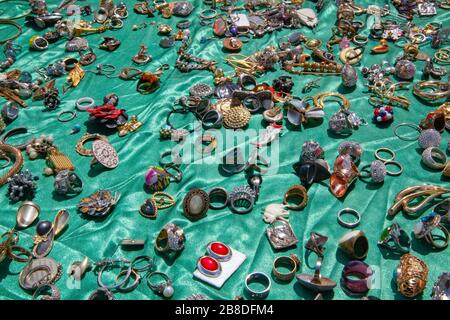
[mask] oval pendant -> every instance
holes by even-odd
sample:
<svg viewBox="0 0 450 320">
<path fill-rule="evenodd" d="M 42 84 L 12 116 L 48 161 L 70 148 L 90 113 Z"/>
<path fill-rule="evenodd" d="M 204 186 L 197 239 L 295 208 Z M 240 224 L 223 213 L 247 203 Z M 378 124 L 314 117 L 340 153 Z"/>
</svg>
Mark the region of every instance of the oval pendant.
<svg viewBox="0 0 450 320">
<path fill-rule="evenodd" d="M 34 203 L 30 201 L 24 201 L 21 205 L 17 212 L 16 221 L 17 226 L 20 228 L 26 228 L 33 224 L 33 223 L 36 219 L 38 216 L 40 211 L 40 207 Z"/>
<path fill-rule="evenodd" d="M 221 37 L 225 35 L 227 28 L 227 24 L 226 20 L 222 17 L 217 17 L 219 18 L 216 18 L 214 23 L 213 26 L 213 32 L 215 36 Z"/>
</svg>

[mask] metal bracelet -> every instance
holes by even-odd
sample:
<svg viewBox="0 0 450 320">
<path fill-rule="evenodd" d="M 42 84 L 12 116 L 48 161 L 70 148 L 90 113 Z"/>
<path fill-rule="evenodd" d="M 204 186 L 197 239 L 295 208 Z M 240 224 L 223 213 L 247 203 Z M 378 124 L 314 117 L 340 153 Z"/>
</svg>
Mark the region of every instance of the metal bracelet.
<svg viewBox="0 0 450 320">
<path fill-rule="evenodd" d="M 57 120 L 61 122 L 69 122 L 74 119 L 77 115 L 78 114 L 74 111 L 70 110 L 66 110 L 59 113 L 57 117 Z M 70 114 L 71 115 L 67 118 L 62 117 L 66 114 Z"/>
<path fill-rule="evenodd" d="M 401 123 L 397 125 L 394 130 L 394 135 L 400 139 L 406 141 L 414 141 L 418 139 L 418 137 L 410 138 L 403 136 L 402 136 L 397 132 L 400 127 L 409 127 L 414 129 L 420 133 L 421 131 L 420 127 L 414 124 L 410 123 Z"/>
<path fill-rule="evenodd" d="M 11 137 L 20 134 L 24 134 L 28 133 L 28 129 L 25 127 L 20 127 L 7 131 L 0 140 L 0 143 L 3 144 L 8 144 L 7 140 Z M 27 142 L 22 144 L 16 145 L 9 144 L 10 145 L 20 150 L 25 150 L 28 145 L 33 141 L 33 138 L 31 138 L 30 141 Z"/>
</svg>

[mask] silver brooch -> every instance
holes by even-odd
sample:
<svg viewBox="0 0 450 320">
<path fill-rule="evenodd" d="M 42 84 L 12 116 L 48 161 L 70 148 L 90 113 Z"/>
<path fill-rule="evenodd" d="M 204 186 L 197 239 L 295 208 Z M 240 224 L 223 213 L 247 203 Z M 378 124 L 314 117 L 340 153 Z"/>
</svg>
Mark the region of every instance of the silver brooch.
<svg viewBox="0 0 450 320">
<path fill-rule="evenodd" d="M 108 143 L 104 141 L 100 140 L 95 140 L 92 145 L 92 150 L 94 158 L 91 163 L 91 166 L 97 163 L 99 163 L 108 169 L 112 169 L 118 166 L 119 160 L 117 153 L 113 147 Z"/>
<path fill-rule="evenodd" d="M 290 247 L 296 245 L 298 241 L 291 226 L 288 221 L 282 220 L 277 220 L 271 224 L 266 231 L 268 237 L 270 242 L 274 249 L 281 249 Z"/>
</svg>

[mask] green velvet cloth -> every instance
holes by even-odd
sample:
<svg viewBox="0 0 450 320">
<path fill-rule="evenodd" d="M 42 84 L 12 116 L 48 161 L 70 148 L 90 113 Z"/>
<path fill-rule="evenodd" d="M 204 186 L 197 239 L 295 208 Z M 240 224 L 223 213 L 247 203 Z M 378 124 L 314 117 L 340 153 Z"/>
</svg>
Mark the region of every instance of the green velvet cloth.
<svg viewBox="0 0 450 320">
<path fill-rule="evenodd" d="M 416 141 L 401 141 L 392 134 L 395 125 L 402 122 L 418 123 L 433 107 L 422 103 L 408 91 L 403 92 L 412 103 L 409 111 L 395 107 L 394 123 L 386 126 L 378 126 L 371 122 L 373 107 L 369 104 L 361 68 L 386 59 L 392 63 L 402 50 L 390 42 L 388 54 L 370 55 L 370 49 L 378 43 L 370 39 L 358 70 L 359 80 L 355 90 L 342 90 L 340 76 L 323 77 L 310 94 L 335 91 L 344 92 L 351 102 L 351 109 L 368 120 L 369 124 L 360 128 L 347 138 L 327 134 L 327 122 L 337 109 L 334 103 L 325 106 L 326 117 L 320 125 L 284 130 L 280 139 L 279 166 L 276 174 L 264 176 L 260 196 L 252 212 L 245 215 L 234 214 L 228 209 L 216 211 L 210 210 L 205 218 L 192 223 L 183 214 L 182 203 L 185 193 L 194 188 L 209 189 L 220 186 L 230 191 L 237 186 L 247 184 L 243 172 L 226 178 L 219 172 L 217 164 L 182 164 L 183 180 L 179 183 L 173 183 L 165 190 L 175 196 L 178 202 L 173 208 L 161 210 L 156 220 L 145 219 L 138 212 L 139 207 L 150 195 L 143 190 L 144 174 L 150 165 L 157 165 L 160 153 L 173 147 L 175 142 L 159 140 L 159 130 L 165 123 L 166 115 L 177 98 L 188 93 L 190 86 L 196 83 L 213 83 L 213 75 L 205 70 L 183 73 L 173 68 L 180 42 L 170 49 L 159 48 L 158 23 L 168 23 L 176 31 L 176 23 L 183 18 L 164 19 L 159 15 L 151 19 L 133 12 L 134 1 L 125 1 L 130 12 L 121 30 L 86 36 L 97 57 L 97 62 L 83 69 L 94 71 L 97 63 L 112 63 L 117 70 L 132 65 L 131 58 L 138 52 L 140 43 L 147 45 L 154 60 L 142 69 L 154 72 L 160 64 L 168 64 L 172 67 L 161 76 L 161 88 L 149 95 L 141 95 L 135 90 L 136 82 L 108 78 L 87 73 L 79 86 L 65 94 L 60 91 L 62 102 L 57 111 L 45 112 L 42 101 L 27 101 L 28 107 L 20 110 L 20 116 L 8 129 L 21 126 L 29 127 L 30 135 L 13 137 L 10 142 L 15 143 L 40 134 L 53 134 L 56 145 L 71 159 L 84 183 L 84 191 L 71 199 L 55 195 L 53 191 L 53 177 L 46 177 L 42 174 L 45 163 L 43 159 L 31 161 L 24 152 L 25 167 L 39 177 L 37 194 L 33 200 L 41 206 L 40 220 L 52 220 L 59 209 L 66 208 L 72 214 L 68 228 L 58 237 L 49 256 L 63 265 L 63 276 L 57 283 L 63 299 L 86 299 L 97 287 L 97 276 L 91 271 L 86 274 L 78 289 L 68 283 L 67 271 L 70 264 L 87 256 L 92 261 L 114 256 L 131 259 L 139 255 L 152 255 L 155 259 L 157 270 L 165 272 L 173 279 L 175 291 L 173 299 L 183 299 L 194 293 L 202 293 L 214 299 L 230 299 L 243 294 L 244 280 L 249 272 L 259 271 L 271 274 L 273 260 L 278 256 L 295 253 L 302 259 L 301 273 L 314 273 L 315 255 L 307 256 L 304 247 L 311 231 L 329 236 L 321 274 L 339 282 L 343 266 L 349 260 L 338 248 L 338 241 L 348 230 L 337 224 L 337 212 L 344 207 L 354 208 L 363 215 L 359 228 L 367 234 L 370 248 L 366 262 L 375 268 L 380 284 L 368 294 L 383 299 L 404 299 L 397 293 L 394 275 L 399 260 L 399 256 L 386 256 L 376 245 L 381 231 L 393 222 L 387 219 L 387 211 L 397 193 L 407 187 L 426 183 L 449 187 L 449 182 L 441 177 L 441 172 L 430 170 L 421 164 L 421 151 Z M 332 167 L 340 143 L 347 140 L 359 141 L 364 151 L 360 166 L 374 161 L 374 150 L 387 146 L 396 152 L 396 160 L 403 164 L 404 172 L 400 177 L 387 176 L 384 184 L 375 186 L 358 180 L 344 199 L 337 199 L 329 191 L 329 181 L 312 185 L 308 192 L 308 205 L 303 211 L 291 212 L 289 220 L 299 240 L 297 247 L 283 252 L 274 252 L 266 236 L 267 225 L 262 221 L 262 212 L 267 205 L 281 202 L 289 186 L 299 183 L 299 178 L 293 173 L 292 164 L 298 160 L 302 144 L 311 139 L 318 141 L 325 151 L 325 159 Z M 109 134 L 109 140 L 119 153 L 120 163 L 114 171 L 90 169 L 90 159 L 76 153 L 75 144 L 84 132 L 96 132 L 96 127 L 86 126 L 88 113 L 78 111 L 76 119 L 68 123 L 57 122 L 57 114 L 64 110 L 75 110 L 75 102 L 79 97 L 90 96 L 100 105 L 104 96 L 112 91 L 119 96 L 119 107 L 126 109 L 129 115 L 137 115 L 144 125 L 135 133 L 120 138 L 115 132 Z M 216 240 L 221 241 L 246 254 L 247 259 L 220 290 L 192 278 L 198 258 L 203 255 L 207 244 Z M 25 26 L 23 34 L 13 42 L 23 46 L 12 69 L 16 68 L 36 74 L 34 70 L 75 54 L 64 52 L 66 41 L 60 40 L 42 52 L 29 51 L 28 42 L 31 36 L 45 33 Z M 234 71 L 225 62 L 221 39 L 214 39 L 202 44 L 199 39 L 212 37 L 212 26 L 200 27 L 198 13 L 207 7 L 197 0 L 195 11 L 190 15 L 192 43 L 187 52 L 217 61 L 228 75 Z M 100 189 L 106 189 L 122 193 L 121 201 L 106 219 L 98 221 L 83 218 L 76 208 L 79 200 Z M 449 271 L 449 250 L 434 251 L 424 241 L 414 239 L 411 253 L 423 259 L 429 267 L 428 285 L 424 293 L 416 299 L 430 299 L 432 285 L 443 271 Z M 170 221 L 183 228 L 187 239 L 185 249 L 175 261 L 168 261 L 155 253 L 153 245 L 159 230 Z M 0 298 L 5 299 L 30 299 L 31 295 L 18 285 L 18 275 L 25 264 L 14 262 L 3 262 L 0 267 Z M 306 27 L 300 29 L 306 36 L 321 39 L 324 47 L 336 18 L 336 5 L 329 0 L 319 15 L 320 22 L 314 32 Z M 294 281 L 287 284 L 273 283 L 268 299 L 312 299 L 315 295 Z M 6 184 L 1 189 L 0 231 L 4 232 L 14 226 L 19 203 L 9 203 Z M 276 45 L 294 30 L 282 30 L 244 44 L 241 54 L 249 55 L 269 45 Z M 115 294 L 117 299 L 160 299 L 143 281 L 135 291 Z M 2 18 L 20 13 L 27 8 L 25 2 L 11 1 L 0 4 Z M 102 37 L 109 35 L 122 40 L 121 46 L 112 53 L 97 49 Z M 118 246 L 121 239 L 146 239 L 145 249 L 126 252 Z M 420 27 L 432 21 L 449 25 L 449 12 L 439 9 L 439 16 L 414 19 Z M 31 249 L 35 232 L 34 226 L 20 232 L 20 245 Z M 294 95 L 303 96 L 300 89 L 316 76 L 294 76 Z M 394 219 L 411 235 L 415 221 L 399 213 Z M 270 83 L 277 77 L 287 73 L 278 69 L 262 75 L 257 81 Z M 333 292 L 325 295 L 327 299 L 351 299 L 338 284 Z M 252 115 L 249 128 L 262 129 L 262 114 Z M 150 25 L 144 29 L 132 32 L 132 25 L 144 22 Z M 77 123 L 81 124 L 81 133 L 70 135 L 71 127 Z M 192 120 L 190 115 L 183 119 L 181 115 L 174 120 L 179 125 Z M 11 34 L 10 27 L 1 26 L 1 38 Z M 415 80 L 420 79 L 423 62 L 418 61 Z M 449 134 L 445 132 L 440 147 L 445 149 Z M 420 48 L 430 55 L 434 52 L 428 44 Z M 366 0 L 357 3 L 365 7 L 374 2 Z M 61 89 L 65 78 L 57 79 L 57 87 Z M 60 1 L 48 1 L 51 9 Z M 305 7 L 313 7 L 313 3 L 307 1 Z M 86 1 L 97 8 L 96 1 Z M 367 25 L 361 34 L 368 35 Z M 377 1 L 380 6 L 390 2 Z M 366 21 L 366 15 L 356 18 Z"/>
</svg>

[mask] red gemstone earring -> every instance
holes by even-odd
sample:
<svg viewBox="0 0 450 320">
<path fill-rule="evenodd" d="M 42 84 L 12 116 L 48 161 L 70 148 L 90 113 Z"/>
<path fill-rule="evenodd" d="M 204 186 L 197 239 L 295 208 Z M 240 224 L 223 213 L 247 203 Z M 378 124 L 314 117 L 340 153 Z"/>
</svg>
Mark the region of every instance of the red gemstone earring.
<svg viewBox="0 0 450 320">
<path fill-rule="evenodd" d="M 210 242 L 207 247 L 207 251 L 209 255 L 219 261 L 223 262 L 228 261 L 230 260 L 232 256 L 232 252 L 231 248 L 223 243 L 219 242 Z"/>
<path fill-rule="evenodd" d="M 207 256 L 203 256 L 199 258 L 197 265 L 198 270 L 203 274 L 209 277 L 217 277 L 221 274 L 222 270 L 220 263 L 215 258 Z"/>
</svg>

